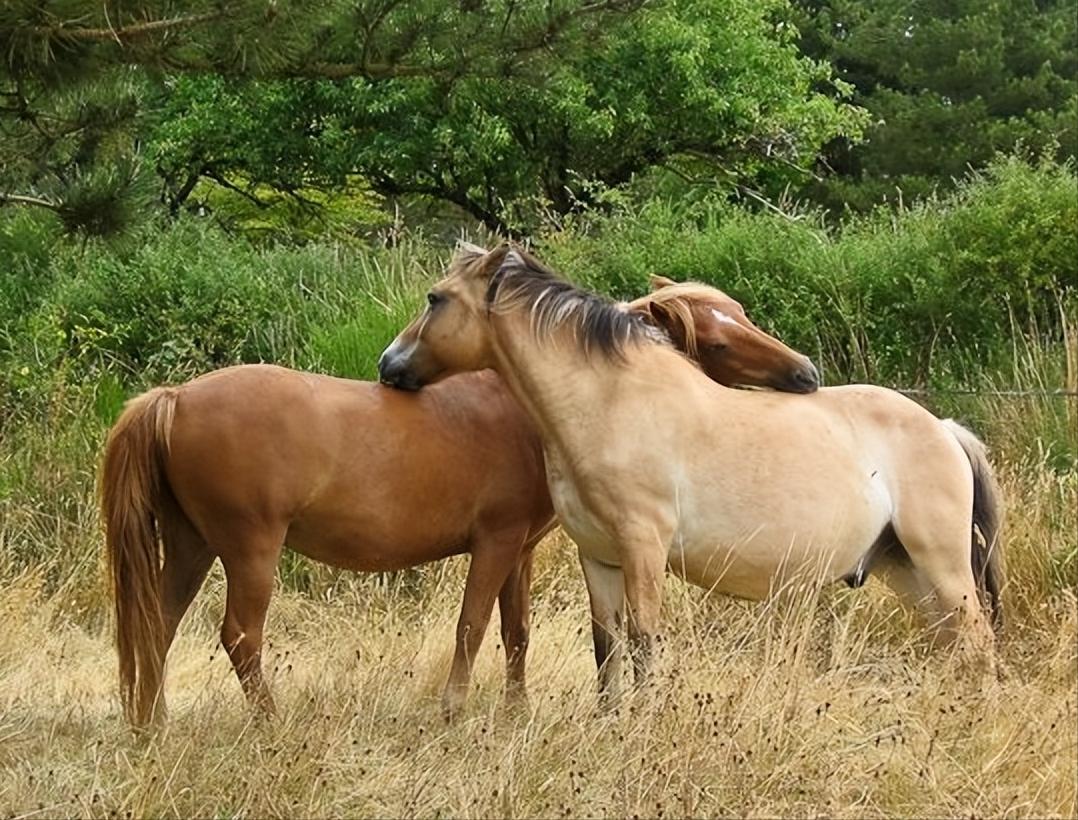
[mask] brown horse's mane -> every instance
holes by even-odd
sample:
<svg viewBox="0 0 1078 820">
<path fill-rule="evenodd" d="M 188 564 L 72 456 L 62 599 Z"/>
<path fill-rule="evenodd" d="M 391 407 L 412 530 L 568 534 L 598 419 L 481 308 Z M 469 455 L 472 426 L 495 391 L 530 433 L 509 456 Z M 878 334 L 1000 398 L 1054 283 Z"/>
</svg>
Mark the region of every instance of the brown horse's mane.
<svg viewBox="0 0 1078 820">
<path fill-rule="evenodd" d="M 664 334 L 635 314 L 628 312 L 609 298 L 580 289 L 566 280 L 527 252 L 517 247 L 511 247 L 490 280 L 486 300 L 489 310 L 498 313 L 521 310 L 530 312 L 532 332 L 541 339 L 562 328 L 570 329 L 579 349 L 586 355 L 597 353 L 609 359 L 624 360 L 629 349 L 643 343 L 669 343 Z"/>
<path fill-rule="evenodd" d="M 683 282 L 666 286 L 629 303 L 628 308 L 631 312 L 644 313 L 650 312 L 650 305 L 659 305 L 681 325 L 685 353 L 695 361 L 698 356 L 696 322 L 690 303 L 694 300 L 706 301 L 715 299 L 715 288 L 696 282 Z"/>
</svg>

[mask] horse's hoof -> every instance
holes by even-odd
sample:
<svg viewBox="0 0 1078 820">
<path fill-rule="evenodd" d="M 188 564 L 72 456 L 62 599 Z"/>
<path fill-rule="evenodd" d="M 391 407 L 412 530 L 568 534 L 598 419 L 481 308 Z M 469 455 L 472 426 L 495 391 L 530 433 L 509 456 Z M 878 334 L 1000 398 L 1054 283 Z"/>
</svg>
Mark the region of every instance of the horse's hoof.
<svg viewBox="0 0 1078 820">
<path fill-rule="evenodd" d="M 448 724 L 454 723 L 460 715 L 462 710 L 463 704 L 447 700 L 443 700 L 442 707 L 442 712 L 443 720 Z"/>
<path fill-rule="evenodd" d="M 506 717 L 513 718 L 530 715 L 531 711 L 531 703 L 526 693 L 520 691 L 514 692 L 507 691 L 503 699 L 502 706 L 502 712 Z"/>
</svg>

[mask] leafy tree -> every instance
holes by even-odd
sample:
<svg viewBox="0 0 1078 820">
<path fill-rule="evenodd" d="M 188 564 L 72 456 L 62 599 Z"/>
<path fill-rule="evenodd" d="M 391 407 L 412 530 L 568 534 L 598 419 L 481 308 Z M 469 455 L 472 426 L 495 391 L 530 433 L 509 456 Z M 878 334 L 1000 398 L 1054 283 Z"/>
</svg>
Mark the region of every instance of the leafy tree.
<svg viewBox="0 0 1078 820">
<path fill-rule="evenodd" d="M 860 120 L 857 111 L 810 87 L 829 78 L 829 68 L 799 55 L 783 2 L 669 0 L 612 20 L 600 39 L 533 62 L 528 71 L 318 82 L 234 83 L 218 77 L 186 77 L 174 87 L 169 114 L 155 135 L 158 160 L 178 203 L 200 174 L 230 185 L 237 178 L 290 190 L 305 184 L 339 185 L 356 173 L 384 196 L 422 195 L 453 203 L 498 233 L 528 231 L 538 210 L 563 215 L 594 201 L 596 191 L 625 183 L 638 173 L 670 161 L 723 170 L 734 180 L 747 181 L 811 164 L 821 143 L 837 134 L 855 135 Z"/>
<path fill-rule="evenodd" d="M 900 192 L 908 199 L 951 185 L 971 168 L 983 168 L 997 152 L 1012 152 L 1021 146 L 1031 154 L 1054 153 L 1059 160 L 1078 154 L 1078 25 L 1072 0 L 879 0 L 870 4 L 853 0 L 798 0 L 801 46 L 809 56 L 834 63 L 836 75 L 855 88 L 853 100 L 870 112 L 873 122 L 859 144 L 841 137 L 826 147 L 824 168 L 837 174 L 812 190 L 828 204 L 866 207 Z"/>
<path fill-rule="evenodd" d="M 612 19 L 638 7 L 643 0 L 552 0 L 542 3 L 422 0 L 334 0 L 317 4 L 286 0 L 197 0 L 180 4 L 167 0 L 134 3 L 121 0 L 9 0 L 0 7 L 0 152 L 6 157 L 0 176 L 0 202 L 44 207 L 56 211 L 68 227 L 103 234 L 119 229 L 144 206 L 154 182 L 140 149 L 163 104 L 171 97 L 170 79 L 184 73 L 235 78 L 361 78 L 374 84 L 398 78 L 455 78 L 471 76 L 510 76 L 574 43 L 599 38 Z"/>
</svg>

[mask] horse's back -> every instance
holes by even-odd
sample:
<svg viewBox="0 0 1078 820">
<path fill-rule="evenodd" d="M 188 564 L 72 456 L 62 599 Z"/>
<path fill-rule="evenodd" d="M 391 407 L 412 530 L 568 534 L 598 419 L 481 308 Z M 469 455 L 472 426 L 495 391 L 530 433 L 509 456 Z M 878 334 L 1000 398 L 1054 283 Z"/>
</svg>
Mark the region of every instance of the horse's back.
<svg viewBox="0 0 1078 820">
<path fill-rule="evenodd" d="M 303 496 L 298 487 L 311 487 L 339 447 L 326 400 L 320 394 L 319 377 L 269 365 L 249 365 L 223 369 L 198 378 L 178 388 L 168 464 L 169 481 L 181 501 L 193 496 L 211 496 L 220 509 L 245 508 L 253 514 L 264 508 L 291 514 Z"/>
<path fill-rule="evenodd" d="M 894 390 L 872 385 L 849 385 L 822 389 L 813 397 L 829 414 L 847 420 L 852 437 L 859 446 L 875 450 L 904 475 L 925 476 L 944 473 L 948 479 L 956 471 L 962 474 L 968 473 L 968 461 L 957 439 L 940 419 L 914 400 Z"/>
<path fill-rule="evenodd" d="M 492 373 L 449 380 L 419 393 L 406 393 L 374 383 L 342 379 L 267 365 L 248 365 L 222 369 L 179 387 L 167 472 L 173 491 L 185 511 L 203 533 L 216 532 L 226 539 L 232 530 L 252 527 L 287 528 L 289 544 L 318 559 L 363 570 L 406 566 L 462 549 L 476 517 L 508 507 L 507 516 L 543 518 L 541 450 L 523 414 Z"/>
</svg>

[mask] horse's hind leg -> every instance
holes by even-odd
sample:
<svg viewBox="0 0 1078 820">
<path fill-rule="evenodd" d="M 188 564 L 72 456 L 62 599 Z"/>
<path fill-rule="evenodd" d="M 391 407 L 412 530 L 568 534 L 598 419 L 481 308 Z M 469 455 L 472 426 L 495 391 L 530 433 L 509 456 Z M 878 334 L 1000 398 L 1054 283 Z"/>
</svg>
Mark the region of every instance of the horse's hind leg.
<svg viewBox="0 0 1078 820">
<path fill-rule="evenodd" d="M 968 510 L 963 517 L 961 509 L 951 509 L 952 515 L 926 515 L 911 522 L 895 521 L 896 532 L 910 560 L 910 565 L 892 573 L 892 585 L 907 597 L 916 596 L 921 599 L 921 609 L 928 615 L 936 646 L 947 646 L 959 640 L 961 649 L 982 658 L 992 650 L 993 634 L 980 605 L 970 559 L 970 524 Z"/>
<path fill-rule="evenodd" d="M 169 502 L 163 506 L 162 523 L 162 535 L 164 558 L 161 580 L 162 588 L 162 613 L 164 618 L 165 634 L 164 654 L 166 654 L 173 640 L 179 624 L 205 579 L 215 557 L 206 542 L 175 503 Z"/>
<path fill-rule="evenodd" d="M 525 672 L 530 626 L 530 585 L 534 550 L 526 547 L 517 564 L 508 577 L 499 594 L 502 639 L 506 654 L 507 677 L 506 698 L 511 701 L 527 702 Z"/>
<path fill-rule="evenodd" d="M 231 542 L 237 547 L 221 556 L 227 580 L 227 596 L 225 617 L 221 630 L 221 641 L 231 661 L 249 702 L 269 714 L 275 713 L 275 705 L 262 673 L 261 658 L 264 625 L 273 589 L 276 568 L 283 545 L 283 532 L 246 535 Z"/>
<path fill-rule="evenodd" d="M 179 624 L 202 584 L 214 558 L 203 539 L 173 500 L 166 495 L 161 502 L 159 510 L 159 527 L 163 548 L 163 563 L 159 581 L 161 612 L 164 629 L 160 636 L 160 659 L 166 659 Z M 159 715 L 164 715 L 163 676 L 155 696 L 155 708 Z"/>
</svg>

